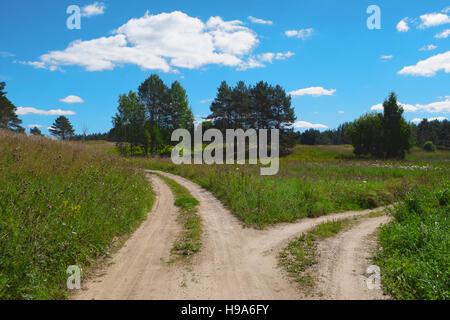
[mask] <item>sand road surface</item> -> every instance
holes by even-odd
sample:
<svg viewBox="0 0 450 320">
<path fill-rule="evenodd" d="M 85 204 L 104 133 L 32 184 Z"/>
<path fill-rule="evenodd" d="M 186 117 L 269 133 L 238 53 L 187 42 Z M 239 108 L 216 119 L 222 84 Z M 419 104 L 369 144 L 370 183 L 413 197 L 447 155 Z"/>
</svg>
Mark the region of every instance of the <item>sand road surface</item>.
<svg viewBox="0 0 450 320">
<path fill-rule="evenodd" d="M 201 250 L 193 256 L 189 263 L 178 263 L 168 264 L 171 248 L 182 227 L 177 222 L 177 209 L 174 205 L 174 198 L 168 186 L 157 176 L 148 174 L 156 194 L 156 200 L 154 206 L 147 219 L 112 258 L 112 264 L 104 269 L 103 275 L 83 281 L 82 289 L 72 295 L 72 299 L 220 299 L 228 300 L 243 299 L 299 299 L 304 298 L 296 284 L 289 280 L 282 268 L 278 266 L 277 256 L 282 247 L 292 238 L 325 221 L 348 218 L 384 209 L 345 212 L 312 219 L 308 218 L 295 223 L 278 225 L 262 230 L 247 228 L 218 201 L 212 194 L 191 181 L 169 173 L 157 172 L 174 180 L 188 189 L 194 197 L 199 200 L 198 213 L 202 217 L 203 230 Z M 365 285 L 365 277 L 354 276 L 371 263 L 364 258 L 370 255 L 367 239 L 387 217 L 369 219 L 334 239 L 330 246 L 335 255 L 329 255 L 328 260 L 333 263 L 327 264 L 321 261 L 319 274 L 330 283 L 325 289 L 330 291 L 323 297 L 331 299 L 363 298 L 376 299 L 381 297 L 380 292 L 368 291 Z M 352 254 L 359 251 L 359 255 Z"/>
</svg>

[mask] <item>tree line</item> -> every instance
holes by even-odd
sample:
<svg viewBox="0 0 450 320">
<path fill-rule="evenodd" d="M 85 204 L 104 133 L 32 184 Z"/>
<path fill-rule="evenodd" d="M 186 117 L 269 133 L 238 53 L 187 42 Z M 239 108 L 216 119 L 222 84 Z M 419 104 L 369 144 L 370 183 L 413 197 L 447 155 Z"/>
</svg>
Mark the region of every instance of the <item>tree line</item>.
<svg viewBox="0 0 450 320">
<path fill-rule="evenodd" d="M 253 129 L 258 133 L 262 129 L 278 129 L 280 134 L 279 138 L 280 148 L 280 154 L 287 154 L 295 144 L 295 135 L 292 126 L 296 118 L 294 110 L 291 106 L 291 98 L 280 85 L 271 85 L 264 81 L 260 81 L 254 85 L 248 85 L 243 81 L 239 81 L 234 87 L 230 87 L 224 80 L 219 87 L 215 98 L 211 104 L 210 108 L 211 114 L 205 119 L 210 121 L 204 125 L 208 127 L 219 129 L 225 135 L 227 129 Z"/>
<path fill-rule="evenodd" d="M 124 152 L 130 150 L 131 155 L 136 148 L 144 151 L 144 155 L 167 154 L 176 142 L 171 142 L 171 133 L 178 128 L 188 129 L 193 134 L 194 126 L 194 119 L 185 90 L 177 80 L 168 88 L 157 74 L 153 74 L 139 86 L 137 93 L 133 91 L 119 96 L 117 112 L 113 118 L 113 128 L 108 136 L 117 142 L 118 147 Z M 219 130 L 225 135 L 227 129 L 254 129 L 257 133 L 261 129 L 280 129 L 280 153 L 286 153 L 295 143 L 293 129 L 288 127 L 295 121 L 294 110 L 291 106 L 291 98 L 280 85 L 274 86 L 262 81 L 253 86 L 246 85 L 243 81 L 238 82 L 235 87 L 230 87 L 224 80 L 217 90 L 217 94 L 210 107 L 211 114 L 203 121 L 203 130 L 214 128 Z"/>
</svg>

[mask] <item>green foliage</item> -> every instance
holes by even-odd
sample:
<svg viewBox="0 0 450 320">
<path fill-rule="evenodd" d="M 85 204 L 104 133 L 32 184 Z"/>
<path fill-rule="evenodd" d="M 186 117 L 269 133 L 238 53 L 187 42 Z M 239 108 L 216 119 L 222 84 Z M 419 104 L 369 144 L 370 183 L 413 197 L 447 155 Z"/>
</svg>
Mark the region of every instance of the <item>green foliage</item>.
<svg viewBox="0 0 450 320">
<path fill-rule="evenodd" d="M 312 217 L 329 213 L 372 208 L 391 203 L 402 198 L 407 191 L 418 185 L 432 186 L 449 177 L 445 164 L 449 160 L 450 152 L 440 151 L 441 160 L 430 166 L 428 158 L 421 160 L 427 153 L 412 152 L 416 160 L 399 162 L 353 159 L 351 146 L 322 146 L 318 147 L 296 146 L 293 154 L 281 159 L 279 173 L 275 176 L 260 176 L 258 166 L 212 165 L 174 165 L 168 160 L 142 160 L 139 165 L 152 169 L 167 171 L 181 175 L 199 184 L 209 190 L 246 224 L 262 228 L 268 225 L 283 222 L 292 222 L 307 216 Z"/>
<path fill-rule="evenodd" d="M 5 82 L 0 82 L 0 129 L 10 129 L 10 130 L 22 133 L 25 130 L 20 125 L 22 122 L 18 117 L 16 113 L 17 108 L 6 96 L 7 92 L 4 91 L 6 84 Z"/>
<path fill-rule="evenodd" d="M 74 132 L 73 128 L 68 118 L 64 116 L 59 116 L 55 121 L 52 126 L 49 130 L 52 135 L 59 138 L 63 140 L 69 139 L 73 136 Z"/>
<path fill-rule="evenodd" d="M 384 111 L 383 115 L 379 113 L 367 114 L 361 117 L 348 127 L 345 134 L 350 138 L 354 147 L 354 151 L 356 155 L 369 155 L 380 158 L 405 158 L 406 152 L 410 151 L 411 126 L 402 118 L 403 108 L 398 105 L 395 93 L 391 93 L 388 99 L 384 101 L 383 105 Z"/>
<path fill-rule="evenodd" d="M 450 149 L 450 123 L 448 120 L 438 121 L 439 120 L 428 121 L 427 119 L 423 119 L 418 125 L 412 125 L 413 130 L 414 134 L 414 142 L 419 146 L 424 146 L 425 142 L 430 141 L 434 144 L 438 146 L 442 146 Z"/>
<path fill-rule="evenodd" d="M 144 220 L 153 203 L 153 193 L 143 174 L 124 160 L 98 152 L 84 144 L 56 141 L 43 137 L 19 135 L 0 131 L 0 204 L 0 299 L 61 299 L 67 296 L 66 282 L 67 278 L 66 270 L 69 265 L 78 265 L 82 270 L 82 278 L 86 275 L 88 267 L 96 263 L 96 258 L 108 255 L 114 243 L 118 243 L 122 236 L 129 234 Z"/>
<path fill-rule="evenodd" d="M 126 150 L 130 147 L 131 155 L 137 155 L 132 149 L 142 147 L 146 156 L 149 153 L 155 156 L 166 145 L 171 145 L 171 133 L 178 128 L 184 128 L 192 131 L 194 118 L 187 97 L 185 90 L 178 81 L 173 82 L 170 90 L 156 74 L 153 74 L 138 87 L 138 95 L 132 91 L 128 95 L 120 95 L 119 100 L 118 112 L 113 119 L 113 128 L 110 133 L 118 143 L 117 147 L 121 154 L 127 154 Z"/>
<path fill-rule="evenodd" d="M 450 271 L 449 267 L 450 225 L 449 221 L 450 205 L 450 193 L 449 184 L 444 184 L 434 188 L 420 188 L 413 192 L 408 193 L 404 201 L 393 209 L 394 221 L 381 228 L 379 239 L 382 248 L 376 258 L 376 263 L 381 267 L 384 286 L 389 294 L 398 299 L 413 299 L 448 300 L 450 296 Z"/>
<path fill-rule="evenodd" d="M 37 127 L 32 128 L 30 130 L 30 134 L 32 135 L 36 135 L 41 136 L 42 134 L 41 130 Z"/>
<path fill-rule="evenodd" d="M 280 129 L 280 154 L 288 154 L 290 150 L 295 144 L 295 135 L 290 127 L 296 119 L 293 108 L 291 106 L 291 98 L 280 85 L 272 86 L 262 80 L 253 86 L 248 86 L 242 81 L 238 82 L 232 89 L 224 80 L 217 91 L 217 95 L 210 107 L 211 113 L 208 117 L 213 122 L 213 127 L 218 129 L 224 134 L 227 129 L 254 129 L 258 132 L 261 129 Z"/>
<path fill-rule="evenodd" d="M 432 143 L 434 142 L 429 141 L 426 141 L 423 146 L 424 150 L 431 152 L 435 152 L 436 150 L 436 146 Z"/>
</svg>

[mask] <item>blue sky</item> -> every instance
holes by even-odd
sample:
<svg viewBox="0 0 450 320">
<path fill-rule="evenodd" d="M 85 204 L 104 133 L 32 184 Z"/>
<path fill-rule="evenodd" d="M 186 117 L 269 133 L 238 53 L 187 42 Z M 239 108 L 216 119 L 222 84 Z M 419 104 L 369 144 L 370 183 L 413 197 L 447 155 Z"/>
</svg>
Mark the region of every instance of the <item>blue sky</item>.
<svg viewBox="0 0 450 320">
<path fill-rule="evenodd" d="M 353 120 L 364 113 L 379 109 L 379 105 L 393 89 L 406 108 L 405 118 L 409 121 L 425 118 L 447 118 L 450 111 L 450 1 L 365 1 L 361 0 L 331 1 L 244 0 L 234 1 L 103 1 L 16 1 L 3 1 L 0 17 L 0 81 L 6 81 L 9 99 L 18 107 L 24 126 L 39 125 L 46 131 L 60 113 L 67 115 L 79 134 L 85 125 L 90 133 L 108 131 L 111 127 L 111 118 L 116 111 L 118 95 L 138 88 L 139 84 L 152 73 L 158 73 L 168 85 L 177 79 L 186 88 L 191 106 L 197 117 L 209 115 L 209 103 L 223 79 L 232 85 L 241 79 L 250 84 L 262 80 L 283 86 L 290 93 L 297 117 L 296 127 L 301 131 L 313 126 L 320 129 L 337 127 L 340 123 Z M 66 22 L 70 15 L 65 12 L 69 5 L 78 5 L 81 9 L 81 29 L 67 29 Z M 366 22 L 370 15 L 365 12 L 369 5 L 378 5 L 381 11 L 381 29 L 368 29 Z"/>
</svg>

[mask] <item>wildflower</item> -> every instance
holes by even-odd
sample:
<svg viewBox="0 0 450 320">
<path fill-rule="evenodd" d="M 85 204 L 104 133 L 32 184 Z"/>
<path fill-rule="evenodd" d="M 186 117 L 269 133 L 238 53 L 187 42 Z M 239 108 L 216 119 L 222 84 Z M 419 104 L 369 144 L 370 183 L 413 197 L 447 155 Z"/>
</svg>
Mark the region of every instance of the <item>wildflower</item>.
<svg viewBox="0 0 450 320">
<path fill-rule="evenodd" d="M 49 203 L 47 206 L 48 209 L 52 209 L 52 207 Z"/>
</svg>

